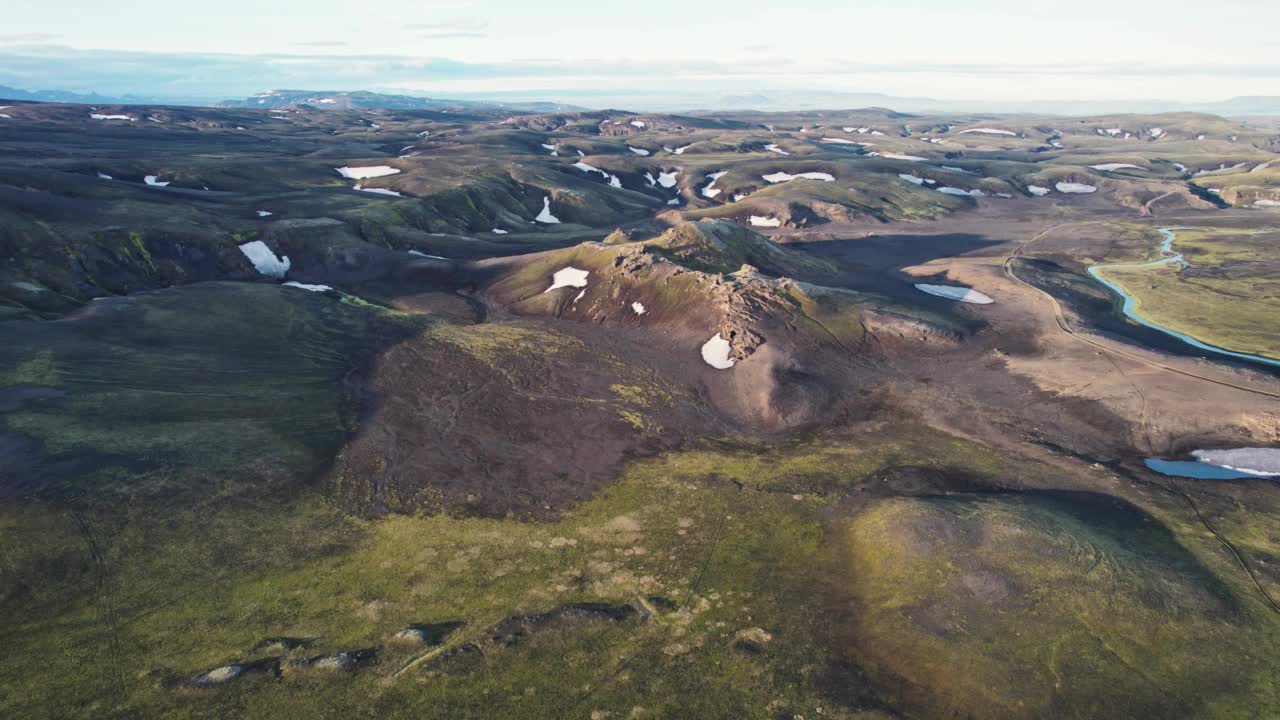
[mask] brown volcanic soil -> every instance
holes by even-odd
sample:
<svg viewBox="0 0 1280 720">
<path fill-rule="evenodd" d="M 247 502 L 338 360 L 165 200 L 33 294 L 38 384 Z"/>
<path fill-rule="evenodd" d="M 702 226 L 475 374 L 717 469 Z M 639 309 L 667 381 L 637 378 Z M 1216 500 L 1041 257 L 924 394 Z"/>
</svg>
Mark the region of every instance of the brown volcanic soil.
<svg viewBox="0 0 1280 720">
<path fill-rule="evenodd" d="M 624 459 L 669 450 L 699 436 L 729 433 L 732 425 L 703 409 L 698 387 L 682 374 L 660 370 L 614 352 L 643 352 L 643 344 L 610 342 L 586 332 L 574 337 L 539 322 L 510 321 L 463 327 L 442 325 L 387 350 L 372 370 L 369 389 L 379 400 L 358 434 L 340 455 L 334 475 L 334 488 L 342 505 L 366 515 L 444 508 L 487 516 L 555 517 L 563 508 L 589 497 L 597 487 L 613 478 Z"/>
</svg>

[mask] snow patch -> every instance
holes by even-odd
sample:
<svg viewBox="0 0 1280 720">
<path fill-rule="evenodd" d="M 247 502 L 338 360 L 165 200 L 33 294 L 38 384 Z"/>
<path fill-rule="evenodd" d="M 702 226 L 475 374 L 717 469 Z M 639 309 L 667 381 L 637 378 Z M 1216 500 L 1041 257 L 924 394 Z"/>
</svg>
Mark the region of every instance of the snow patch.
<svg viewBox="0 0 1280 720">
<path fill-rule="evenodd" d="M 980 189 L 966 190 L 948 186 L 937 188 L 937 191 L 944 194 L 953 195 L 957 195 L 977 197 L 981 197 L 985 195 Z"/>
<path fill-rule="evenodd" d="M 646 149 L 629 146 L 628 147 L 629 150 L 634 153 L 641 156 L 650 156 L 650 151 Z"/>
<path fill-rule="evenodd" d="M 509 231 L 499 228 L 494 228 L 491 233 L 501 235 L 509 234 Z"/>
<path fill-rule="evenodd" d="M 252 241 L 238 246 L 241 251 L 260 274 L 282 280 L 292 264 L 287 256 L 277 257 L 271 249 L 262 241 Z"/>
<path fill-rule="evenodd" d="M 1060 192 L 1070 194 L 1082 194 L 1093 193 L 1098 189 L 1094 186 L 1082 183 L 1066 182 L 1059 182 L 1054 187 Z"/>
<path fill-rule="evenodd" d="M 113 180 L 112 176 L 101 172 L 97 172 L 97 177 L 100 179 L 109 180 Z"/>
<path fill-rule="evenodd" d="M 1280 448 L 1247 447 L 1221 450 L 1195 450 L 1191 454 L 1202 462 L 1258 476 L 1273 476 L 1280 475 Z"/>
<path fill-rule="evenodd" d="M 135 119 L 127 115 L 113 114 L 106 114 L 90 113 L 89 116 L 95 120 L 116 120 L 135 121 Z"/>
<path fill-rule="evenodd" d="M 283 283 L 283 286 L 296 288 L 314 292 L 324 292 L 332 290 L 331 286 L 315 284 L 306 284 L 294 281 L 290 281 Z"/>
<path fill-rule="evenodd" d="M 728 369 L 734 366 L 735 360 L 729 357 L 731 349 L 731 344 L 717 333 L 701 347 L 701 355 L 706 363 L 716 369 Z"/>
<path fill-rule="evenodd" d="M 259 210 L 255 212 L 258 217 L 268 217 L 273 215 L 271 211 Z"/>
<path fill-rule="evenodd" d="M 769 144 L 764 146 L 767 151 L 776 153 L 781 155 L 788 156 L 791 154 L 786 151 L 781 149 L 777 144 Z"/>
<path fill-rule="evenodd" d="M 542 211 L 536 216 L 535 221 L 546 224 L 559 224 L 561 221 L 551 213 L 550 205 L 549 196 L 544 198 L 544 203 Z"/>
<path fill-rule="evenodd" d="M 357 183 L 353 188 L 355 191 L 397 197 L 404 197 L 401 193 L 390 189 L 365 187 Z"/>
<path fill-rule="evenodd" d="M 701 194 L 705 197 L 710 198 L 716 198 L 723 190 L 714 187 L 715 183 L 722 177 L 727 174 L 727 171 L 718 172 L 705 175 L 711 182 L 701 190 Z"/>
<path fill-rule="evenodd" d="M 1051 192 L 1051 188 L 1034 185 L 1028 185 L 1027 188 L 1030 193 L 1035 196 L 1044 196 Z"/>
<path fill-rule="evenodd" d="M 964 130 L 957 134 L 977 133 L 982 134 L 994 135 L 1017 136 L 1017 133 L 1007 130 L 992 128 L 987 128 L 973 128 Z"/>
<path fill-rule="evenodd" d="M 1104 163 L 1106 164 L 1091 165 L 1090 168 L 1097 170 L 1110 172 L 1125 169 L 1145 170 L 1145 168 L 1133 164 L 1123 163 Z"/>
<path fill-rule="evenodd" d="M 918 283 L 914 287 L 928 294 L 972 304 L 990 304 L 995 301 L 987 295 L 970 288 L 963 287 Z"/>
<path fill-rule="evenodd" d="M 633 302 L 630 306 L 633 311 L 637 315 L 642 315 L 646 313 L 646 308 L 642 303 L 638 302 Z"/>
<path fill-rule="evenodd" d="M 835 178 L 831 174 L 820 172 L 808 172 L 793 175 L 782 171 L 767 175 L 763 175 L 762 179 L 772 184 L 787 182 L 797 179 L 806 179 L 823 181 L 828 182 L 834 182 Z"/>
<path fill-rule="evenodd" d="M 913 162 L 926 161 L 928 158 L 913 155 L 894 153 L 884 153 L 882 156 L 886 158 Z"/>
<path fill-rule="evenodd" d="M 341 176 L 351 179 L 364 179 L 382 177 L 401 173 L 400 169 L 385 165 L 381 166 L 351 167 L 340 167 L 335 169 Z"/>
<path fill-rule="evenodd" d="M 680 171 L 673 171 L 671 172 L 660 172 L 657 179 L 657 183 L 664 188 L 673 188 L 677 183 L 677 177 Z"/>
<path fill-rule="evenodd" d="M 899 173 L 897 177 L 917 185 L 923 185 L 926 179 L 915 175 L 903 173 Z"/>
<path fill-rule="evenodd" d="M 752 226 L 763 227 L 780 227 L 782 223 L 780 219 L 763 216 L 751 215 L 749 221 Z"/>
<path fill-rule="evenodd" d="M 622 187 L 620 179 L 618 177 L 584 162 L 579 161 L 572 166 L 588 173 L 593 172 L 599 172 L 607 182 L 613 187 L 621 189 Z"/>
<path fill-rule="evenodd" d="M 146 185 L 156 187 L 165 187 L 169 185 L 171 181 L 160 181 L 156 175 L 148 175 L 143 178 Z"/>
<path fill-rule="evenodd" d="M 585 288 L 587 285 L 587 279 L 590 271 L 578 269 L 570 266 L 557 271 L 553 274 L 552 283 L 544 292 L 544 294 L 563 287 Z"/>
</svg>

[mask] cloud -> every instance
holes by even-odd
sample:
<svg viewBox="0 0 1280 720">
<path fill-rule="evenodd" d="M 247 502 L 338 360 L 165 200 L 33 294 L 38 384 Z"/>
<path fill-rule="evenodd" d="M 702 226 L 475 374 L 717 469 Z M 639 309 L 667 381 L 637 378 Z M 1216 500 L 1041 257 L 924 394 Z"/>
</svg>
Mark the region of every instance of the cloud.
<svg viewBox="0 0 1280 720">
<path fill-rule="evenodd" d="M 314 41 L 294 42 L 293 45 L 301 47 L 316 47 L 320 48 L 327 47 L 345 47 L 349 45 L 349 43 L 345 41 L 320 40 L 322 41 Z"/>
<path fill-rule="evenodd" d="M 457 18 L 448 20 L 405 24 L 404 28 L 410 30 L 437 32 L 478 32 L 487 28 L 489 24 L 487 20 L 476 18 Z"/>
<path fill-rule="evenodd" d="M 421 39 L 450 39 L 473 38 L 482 38 L 487 37 L 487 33 L 467 31 L 440 31 L 438 32 L 430 32 L 419 34 L 417 37 Z"/>
<path fill-rule="evenodd" d="M 16 44 L 37 43 L 50 42 L 63 37 L 58 34 L 44 33 L 20 33 L 18 34 L 0 34 L 0 44 Z"/>
<path fill-rule="evenodd" d="M 1086 65 L 821 62 L 797 58 L 786 64 L 763 54 L 748 59 L 647 61 L 526 59 L 506 62 L 466 62 L 438 57 L 326 52 L 324 47 L 342 48 L 328 40 L 297 44 L 314 49 L 253 55 L 84 50 L 55 45 L 0 46 L 0 85 L 114 95 L 126 94 L 188 98 L 233 98 L 281 87 L 321 90 L 402 90 L 445 96 L 479 92 L 533 92 L 563 100 L 593 92 L 620 93 L 620 87 L 653 93 L 653 97 L 687 96 L 704 105 L 720 94 L 822 88 L 828 91 L 878 91 L 925 96 L 1025 97 L 1029 88 L 1055 97 L 1137 97 L 1136 92 L 1179 98 L 1216 98 L 1246 93 L 1262 79 L 1280 77 L 1280 64 L 1174 64 L 1145 66 L 1106 62 Z M 481 37 L 485 23 L 472 19 L 417 24 L 423 40 Z"/>
</svg>

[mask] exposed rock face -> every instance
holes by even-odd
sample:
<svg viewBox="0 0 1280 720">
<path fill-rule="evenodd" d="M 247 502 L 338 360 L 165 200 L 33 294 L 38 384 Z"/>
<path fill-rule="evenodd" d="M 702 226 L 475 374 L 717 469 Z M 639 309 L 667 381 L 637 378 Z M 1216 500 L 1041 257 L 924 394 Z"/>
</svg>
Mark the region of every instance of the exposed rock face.
<svg viewBox="0 0 1280 720">
<path fill-rule="evenodd" d="M 883 349 L 926 348 L 938 350 L 953 348 L 963 340 L 959 333 L 921 320 L 893 312 L 871 309 L 862 313 L 862 324 L 868 333 Z"/>
</svg>

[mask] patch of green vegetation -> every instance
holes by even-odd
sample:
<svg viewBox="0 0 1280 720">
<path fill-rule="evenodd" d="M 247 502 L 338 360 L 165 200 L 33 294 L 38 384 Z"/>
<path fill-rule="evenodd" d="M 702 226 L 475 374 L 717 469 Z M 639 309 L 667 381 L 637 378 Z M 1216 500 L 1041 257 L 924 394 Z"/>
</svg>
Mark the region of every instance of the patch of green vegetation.
<svg viewBox="0 0 1280 720">
<path fill-rule="evenodd" d="M 923 715 L 953 714 L 991 718 L 1056 717 L 1249 717 L 1250 708 L 1278 707 L 1280 687 L 1263 658 L 1273 656 L 1280 644 L 1280 628 L 1270 610 L 1255 603 L 1249 589 L 1225 583 L 1183 547 L 1181 539 L 1135 506 L 1087 493 L 1034 494 L 890 499 L 875 504 L 851 520 L 842 551 L 847 553 L 851 654 Z"/>
<path fill-rule="evenodd" d="M 827 492 L 838 489 L 847 490 L 876 470 L 883 467 L 914 466 L 943 470 L 958 468 L 983 475 L 1012 474 L 1034 472 L 1023 465 L 1011 465 L 1009 457 L 977 443 L 931 432 L 914 432 L 905 429 L 901 432 L 887 433 L 864 445 L 823 440 L 796 441 L 783 446 L 732 445 L 723 449 L 686 451 L 678 456 L 680 468 L 686 471 L 718 476 L 754 489 L 778 492 Z"/>
<path fill-rule="evenodd" d="M 33 404 L 4 415 L 2 428 L 40 443 L 42 463 L 69 467 L 37 492 L 142 495 L 160 492 L 195 497 L 212 492 L 222 483 L 273 486 L 285 476 L 282 467 L 321 469 L 354 424 L 353 407 L 340 380 L 383 346 L 415 328 L 414 319 L 350 307 L 322 296 L 273 285 L 231 283 L 184 287 L 141 296 L 98 301 L 90 314 L 62 322 L 12 322 L 5 327 L 9 341 L 0 348 L 0 375 L 6 383 L 52 387 L 66 394 L 55 401 Z"/>
<path fill-rule="evenodd" d="M 639 717 L 772 718 L 781 707 L 797 714 L 852 717 L 818 691 L 827 640 L 813 611 L 824 531 L 815 514 L 828 501 L 760 490 L 794 472 L 842 461 L 850 478 L 890 457 L 879 435 L 835 448 L 811 444 L 748 451 L 680 453 L 632 465 L 622 479 L 555 523 L 543 524 L 434 515 L 363 521 L 341 514 L 314 493 L 246 503 L 229 494 L 197 505 L 168 507 L 164 513 L 101 506 L 72 514 L 41 505 L 0 510 L 3 587 L 22 589 L 8 598 L 1 635 L 10 658 L 0 715 L 21 715 L 33 707 L 54 715 L 84 711 L 110 716 L 205 717 L 215 715 L 300 717 L 328 713 L 370 718 L 422 709 L 437 717 L 539 717 L 607 711 L 623 718 L 640 706 Z M 315 637 L 313 645 L 292 657 L 376 645 L 411 622 L 466 621 L 444 649 L 481 641 L 485 650 L 482 667 L 468 676 L 440 675 L 427 663 L 399 673 L 412 654 L 385 647 L 380 664 L 352 676 L 247 678 L 217 689 L 178 691 L 164 684 L 225 663 L 259 657 L 251 649 L 266 636 Z M 651 596 L 667 597 L 677 605 L 646 622 L 569 626 L 539 633 L 513 648 L 484 644 L 483 629 L 504 617 L 579 601 L 632 602 Z M 736 633 L 761 627 L 769 638 L 757 653 L 735 647 Z M 722 480 L 729 475 L 754 480 L 742 490 Z M 102 564 L 91 561 L 90 547 L 97 547 Z"/>
<path fill-rule="evenodd" d="M 614 395 L 623 402 L 641 407 L 652 407 L 655 403 L 664 404 L 671 402 L 671 396 L 669 392 L 655 384 L 643 385 L 631 385 L 614 383 L 610 388 Z"/>
<path fill-rule="evenodd" d="M 489 323 L 473 325 L 460 325 L 441 323 L 434 326 L 429 333 L 431 337 L 451 344 L 476 359 L 491 365 L 499 364 L 504 354 L 521 349 L 536 349 L 540 352 L 552 353 L 572 347 L 580 347 L 581 343 L 570 336 L 524 325 L 505 323 Z"/>
<path fill-rule="evenodd" d="M 681 716 L 773 718 L 778 713 L 856 717 L 823 694 L 823 671 L 829 644 L 814 583 L 824 583 L 822 510 L 834 497 L 804 492 L 795 478 L 818 474 L 852 484 L 890 463 L 935 461 L 977 472 L 1008 466 L 995 452 L 917 429 L 896 428 L 844 440 L 681 452 L 631 464 L 621 479 L 553 524 L 423 514 L 362 521 L 343 514 L 311 490 L 266 497 L 230 482 L 193 504 L 148 498 L 72 508 L 38 504 L 0 507 L 0 598 L 6 619 L 0 634 L 10 657 L 0 715 L 21 717 L 34 707 L 47 714 L 146 717 L 392 715 L 427 707 L 429 717 L 549 717 L 607 711 L 616 716 Z M 274 634 L 315 639 L 286 659 L 378 645 L 407 624 L 465 620 L 442 651 L 477 642 L 484 648 L 483 664 L 470 675 L 441 674 L 429 661 L 402 672 L 414 652 L 384 646 L 378 664 L 353 675 L 301 674 L 285 665 L 284 679 L 244 678 L 221 688 L 182 692 L 169 686 L 216 666 L 266 655 L 252 647 Z M 581 601 L 627 603 L 659 610 L 649 621 L 569 625 L 537 632 L 511 648 L 485 642 L 484 629 L 505 617 Z M 638 405 L 652 397 L 634 382 L 613 391 Z M 742 650 L 739 632 L 765 640 L 753 650 Z M 668 598 L 676 606 L 656 605 L 648 597 Z"/>
<path fill-rule="evenodd" d="M 1182 268 L 1173 262 L 1145 267 L 1111 267 L 1098 270 L 1106 279 L 1118 285 L 1135 298 L 1134 310 L 1149 320 L 1220 347 L 1235 351 L 1280 358 L 1280 280 L 1273 271 L 1274 260 L 1271 254 L 1276 233 L 1246 234 L 1201 229 L 1196 231 L 1178 231 L 1172 249 L 1183 254 L 1190 267 Z"/>
<path fill-rule="evenodd" d="M 130 243 L 133 248 L 145 262 L 152 272 L 156 272 L 156 266 L 150 252 L 146 246 L 144 240 L 143 233 L 135 231 L 129 232 L 129 239 Z"/>
<path fill-rule="evenodd" d="M 56 387 L 60 385 L 61 374 L 57 368 L 55 354 L 48 350 L 38 350 L 28 359 L 24 359 L 6 371 L 0 370 L 1 385 L 31 385 L 51 387 Z"/>
<path fill-rule="evenodd" d="M 618 409 L 619 416 L 638 431 L 656 434 L 661 432 L 662 426 L 636 411 L 625 409 Z"/>
</svg>

